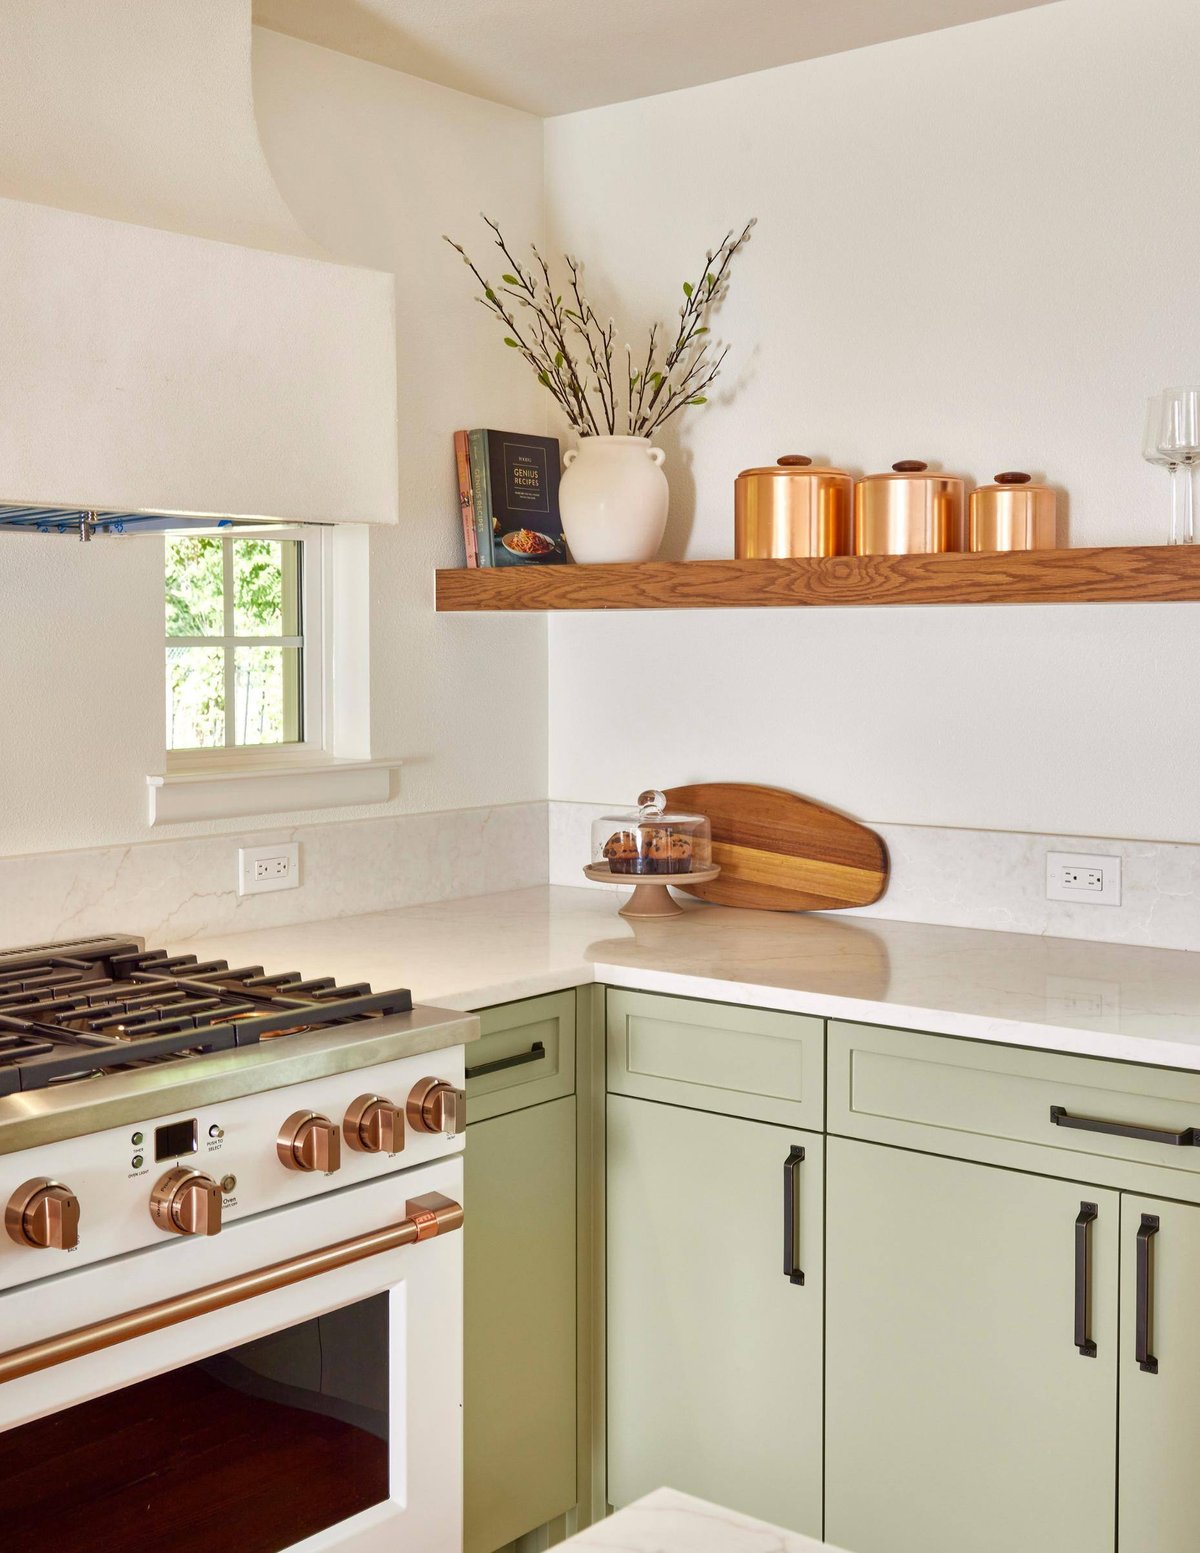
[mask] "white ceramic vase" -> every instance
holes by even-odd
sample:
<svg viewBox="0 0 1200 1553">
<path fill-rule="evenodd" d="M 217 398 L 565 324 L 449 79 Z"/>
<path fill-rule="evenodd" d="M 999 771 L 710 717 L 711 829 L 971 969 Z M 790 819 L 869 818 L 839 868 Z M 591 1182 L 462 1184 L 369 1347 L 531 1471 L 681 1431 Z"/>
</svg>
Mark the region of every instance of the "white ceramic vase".
<svg viewBox="0 0 1200 1553">
<path fill-rule="evenodd" d="M 564 533 L 575 563 L 636 562 L 654 559 L 662 540 L 668 513 L 669 486 L 662 468 L 665 455 L 644 436 L 596 436 L 584 438 L 579 448 L 566 452 L 560 490 L 560 508 Z"/>
</svg>

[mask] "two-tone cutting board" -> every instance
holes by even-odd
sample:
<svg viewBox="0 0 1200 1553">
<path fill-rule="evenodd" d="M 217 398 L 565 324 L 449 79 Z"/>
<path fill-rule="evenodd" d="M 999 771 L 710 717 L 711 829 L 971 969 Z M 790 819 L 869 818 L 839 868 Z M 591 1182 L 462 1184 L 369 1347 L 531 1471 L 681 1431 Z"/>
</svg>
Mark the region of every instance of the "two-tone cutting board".
<svg viewBox="0 0 1200 1553">
<path fill-rule="evenodd" d="M 689 885 L 684 876 L 672 877 L 671 884 L 713 904 L 783 911 L 828 910 L 870 904 L 884 894 L 888 878 L 888 857 L 883 841 L 872 830 L 824 806 L 780 789 L 740 783 L 706 783 L 668 789 L 668 808 L 699 813 L 709 817 L 712 833 L 712 858 L 723 870 L 711 883 Z"/>
</svg>

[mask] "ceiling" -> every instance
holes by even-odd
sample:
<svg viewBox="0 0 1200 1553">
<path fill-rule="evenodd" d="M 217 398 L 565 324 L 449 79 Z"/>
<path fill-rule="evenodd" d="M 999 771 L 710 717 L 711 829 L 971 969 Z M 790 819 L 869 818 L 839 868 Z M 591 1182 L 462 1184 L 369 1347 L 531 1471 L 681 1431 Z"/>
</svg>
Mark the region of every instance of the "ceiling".
<svg viewBox="0 0 1200 1553">
<path fill-rule="evenodd" d="M 549 116 L 660 93 L 1051 3 L 1047 0 L 742 0 L 741 5 L 727 0 L 254 0 L 254 18 L 261 25 L 478 96 Z"/>
</svg>

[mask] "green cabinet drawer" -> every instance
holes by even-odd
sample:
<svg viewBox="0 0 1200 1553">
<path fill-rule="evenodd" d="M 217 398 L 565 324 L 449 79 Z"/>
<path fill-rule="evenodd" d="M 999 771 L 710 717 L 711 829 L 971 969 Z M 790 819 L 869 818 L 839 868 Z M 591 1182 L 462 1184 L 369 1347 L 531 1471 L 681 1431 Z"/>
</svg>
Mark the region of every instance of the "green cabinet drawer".
<svg viewBox="0 0 1200 1553">
<path fill-rule="evenodd" d="M 1190 1128 L 1200 1129 L 1200 1074 L 873 1026 L 830 1022 L 828 1045 L 828 1125 L 831 1132 L 887 1143 L 1138 1189 L 1140 1185 L 1190 1198 L 1200 1196 L 1200 1149 L 1191 1142 Z"/>
<path fill-rule="evenodd" d="M 466 1065 L 467 1122 L 483 1121 L 522 1108 L 573 1094 L 575 1089 L 575 1039 L 576 993 L 571 990 L 480 1010 L 481 1038 L 469 1047 Z"/>
<path fill-rule="evenodd" d="M 613 1092 L 759 1120 L 820 1130 L 823 1118 L 823 1021 L 807 1016 L 610 988 L 606 1000 L 608 1089 Z"/>
</svg>

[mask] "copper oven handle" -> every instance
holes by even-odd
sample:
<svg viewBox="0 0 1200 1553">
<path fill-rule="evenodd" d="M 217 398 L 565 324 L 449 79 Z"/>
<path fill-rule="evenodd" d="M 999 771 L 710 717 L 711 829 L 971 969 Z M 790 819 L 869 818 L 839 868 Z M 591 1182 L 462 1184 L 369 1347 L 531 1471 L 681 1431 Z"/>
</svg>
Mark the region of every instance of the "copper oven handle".
<svg viewBox="0 0 1200 1553">
<path fill-rule="evenodd" d="M 396 1224 L 180 1295 L 0 1355 L 0 1384 L 116 1345 L 390 1251 L 460 1228 L 463 1222 L 463 1206 L 439 1194 L 433 1193 L 406 1202 L 406 1218 Z"/>
</svg>

